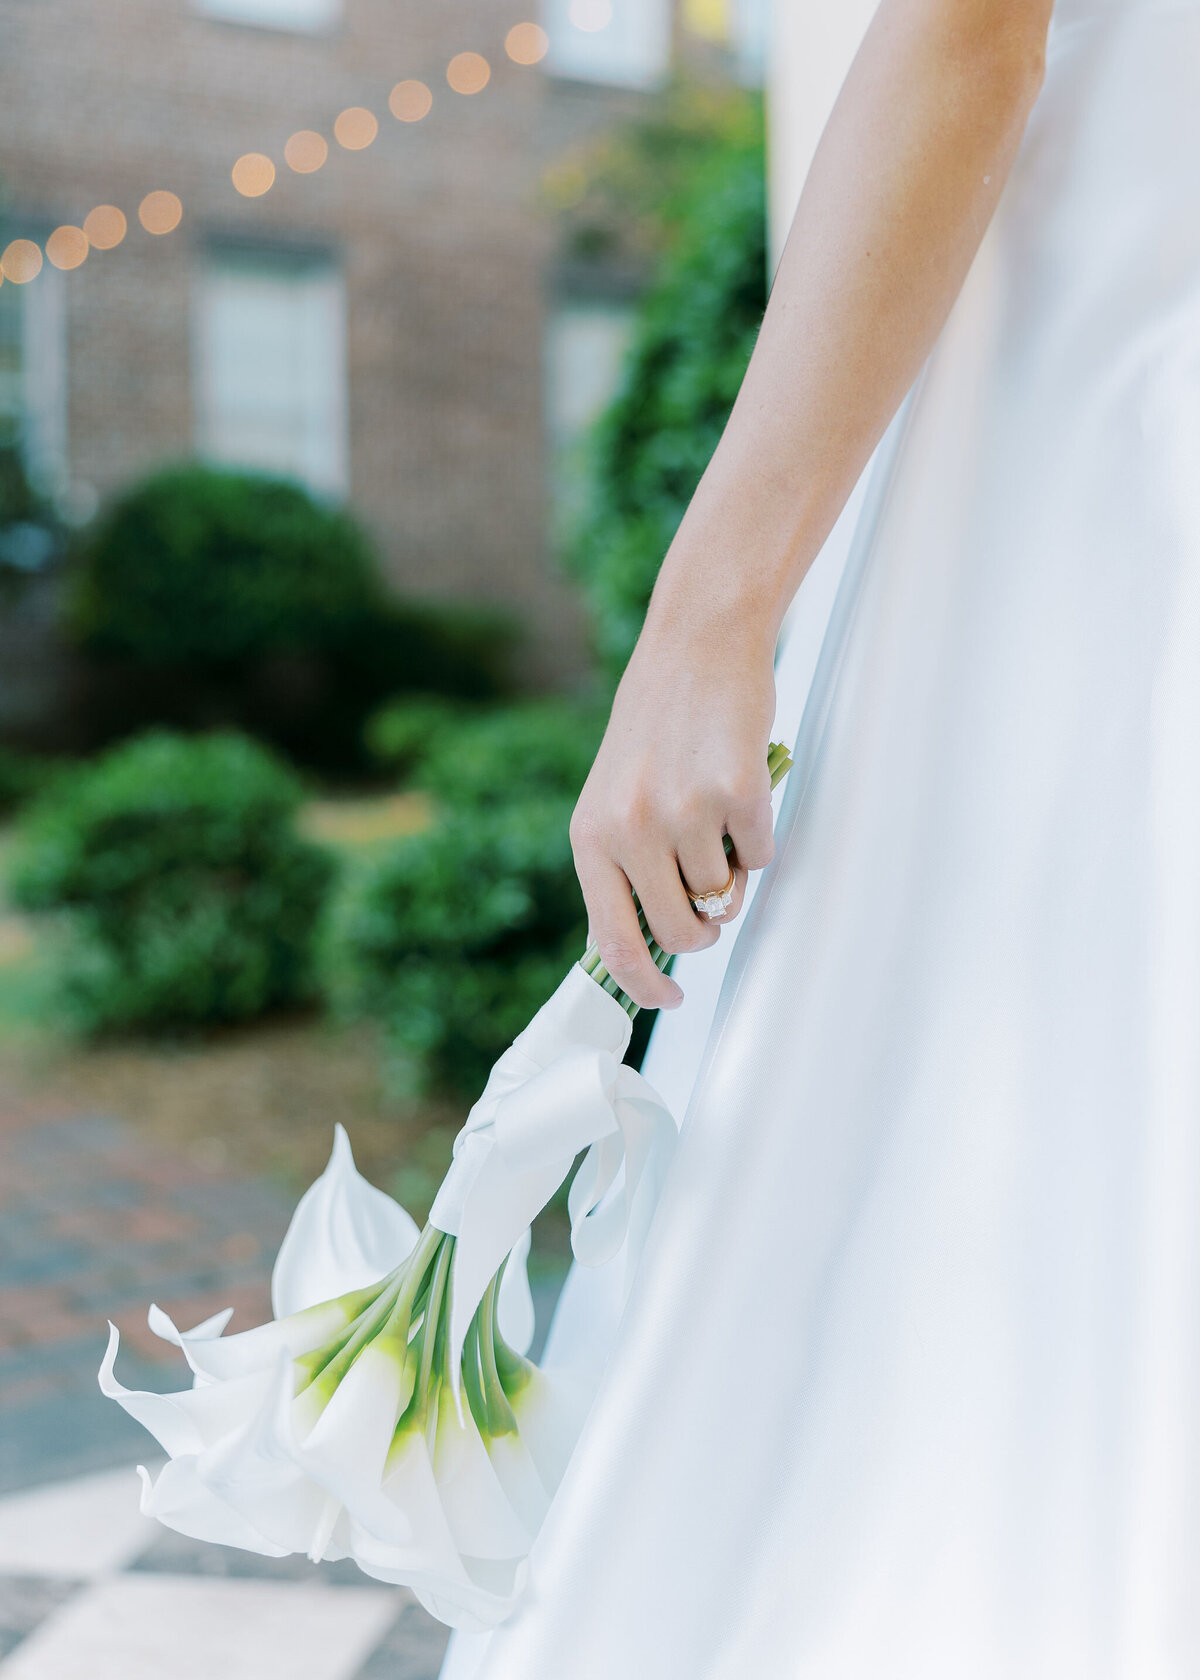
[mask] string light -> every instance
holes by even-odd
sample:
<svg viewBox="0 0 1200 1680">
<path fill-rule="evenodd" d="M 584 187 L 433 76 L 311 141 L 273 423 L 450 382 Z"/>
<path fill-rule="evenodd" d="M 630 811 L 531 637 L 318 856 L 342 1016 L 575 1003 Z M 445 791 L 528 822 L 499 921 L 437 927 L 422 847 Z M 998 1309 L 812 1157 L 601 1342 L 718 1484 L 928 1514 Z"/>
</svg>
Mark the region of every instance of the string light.
<svg viewBox="0 0 1200 1680">
<path fill-rule="evenodd" d="M 146 195 L 139 205 L 138 214 L 141 224 L 146 231 L 155 235 L 164 235 L 176 230 L 182 218 L 182 203 L 175 193 L 165 190 L 155 190 Z"/>
<path fill-rule="evenodd" d="M 25 284 L 36 278 L 43 266 L 43 257 L 41 249 L 34 241 L 22 237 L 10 242 L 0 257 L 0 271 L 5 279 L 17 284 Z"/>
<path fill-rule="evenodd" d="M 447 68 L 447 81 L 452 90 L 462 95 L 472 95 L 481 91 L 488 83 L 491 73 L 488 61 L 480 54 L 470 50 L 454 55 Z"/>
<path fill-rule="evenodd" d="M 82 228 L 72 225 L 62 225 L 51 234 L 46 243 L 46 256 L 55 267 L 61 270 L 72 270 L 80 266 L 88 255 L 89 243 L 86 233 Z"/>
<path fill-rule="evenodd" d="M 124 214 L 117 206 L 101 205 L 94 208 L 84 220 L 83 230 L 91 246 L 98 250 L 105 251 L 113 249 L 123 241 L 127 230 L 127 220 Z"/>
<path fill-rule="evenodd" d="M 321 168 L 328 158 L 328 145 L 322 135 L 313 130 L 302 130 L 293 134 L 286 143 L 284 152 L 285 160 L 294 172 L 302 174 L 312 173 Z"/>
<path fill-rule="evenodd" d="M 269 157 L 261 153 L 248 153 L 238 158 L 232 168 L 231 177 L 236 191 L 244 197 L 257 198 L 269 191 L 275 180 L 275 165 Z"/>
<path fill-rule="evenodd" d="M 116 205 L 102 204 L 91 209 L 80 228 L 66 223 L 47 239 L 46 255 L 55 267 L 68 271 L 81 265 L 91 249 L 108 252 L 122 243 L 129 228 L 126 216 Z M 159 237 L 175 230 L 183 219 L 183 204 L 176 193 L 160 188 L 145 195 L 138 206 L 138 218 L 144 230 Z M 15 239 L 0 254 L 0 279 L 23 285 L 36 278 L 45 264 L 41 248 L 31 239 Z M 453 91 L 470 96 L 482 91 L 491 79 L 491 65 L 481 53 L 463 50 L 447 64 L 446 81 Z M 239 158 L 230 172 L 235 189 L 245 197 L 261 197 L 275 183 L 275 163 L 263 153 L 248 153 Z M 296 174 L 310 174 L 322 168 L 330 150 L 324 137 L 314 130 L 299 130 L 290 137 L 284 148 L 285 161 Z M 512 63 L 529 67 L 542 61 L 549 48 L 547 32 L 534 22 L 513 24 L 505 38 L 505 50 Z M 409 124 L 419 121 L 432 109 L 433 95 L 426 83 L 410 77 L 395 84 L 388 99 L 389 108 L 396 119 Z M 345 150 L 363 150 L 377 138 L 379 124 L 373 113 L 364 107 L 349 107 L 340 113 L 334 124 L 335 139 Z M 612 18 L 611 0 L 571 0 L 570 17 L 576 27 L 587 30 L 603 29 Z"/>
<path fill-rule="evenodd" d="M 349 150 L 363 150 L 373 142 L 378 132 L 378 122 L 373 113 L 363 107 L 350 107 L 339 114 L 334 125 L 335 138 L 342 147 Z"/>
<path fill-rule="evenodd" d="M 535 23 L 527 22 L 514 25 L 509 31 L 505 40 L 505 49 L 510 59 L 519 65 L 530 66 L 542 61 L 548 51 L 549 39 L 545 30 Z"/>
<path fill-rule="evenodd" d="M 427 115 L 432 106 L 433 98 L 431 91 L 425 83 L 414 79 L 407 79 L 395 84 L 389 97 L 389 109 L 398 120 L 408 123 L 417 122 Z"/>
</svg>

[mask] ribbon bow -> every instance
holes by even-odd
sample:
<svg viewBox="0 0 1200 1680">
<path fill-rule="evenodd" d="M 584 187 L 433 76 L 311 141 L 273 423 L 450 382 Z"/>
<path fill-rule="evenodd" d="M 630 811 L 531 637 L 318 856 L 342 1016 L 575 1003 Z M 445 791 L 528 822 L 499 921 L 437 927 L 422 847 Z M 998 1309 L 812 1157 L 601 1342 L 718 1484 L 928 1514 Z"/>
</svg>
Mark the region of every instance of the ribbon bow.
<svg viewBox="0 0 1200 1680">
<path fill-rule="evenodd" d="M 578 1152 L 588 1150 L 568 1194 L 572 1249 L 578 1261 L 591 1267 L 606 1263 L 626 1244 L 626 1283 L 636 1264 L 678 1135 L 672 1114 L 647 1080 L 622 1062 L 632 1025 L 624 1009 L 577 964 L 496 1063 L 483 1092 L 455 1140 L 452 1163 L 431 1210 L 429 1223 L 456 1238 L 452 1263 L 449 1359 L 457 1400 L 461 1354 L 470 1322 L 491 1278 L 569 1172 Z"/>
</svg>

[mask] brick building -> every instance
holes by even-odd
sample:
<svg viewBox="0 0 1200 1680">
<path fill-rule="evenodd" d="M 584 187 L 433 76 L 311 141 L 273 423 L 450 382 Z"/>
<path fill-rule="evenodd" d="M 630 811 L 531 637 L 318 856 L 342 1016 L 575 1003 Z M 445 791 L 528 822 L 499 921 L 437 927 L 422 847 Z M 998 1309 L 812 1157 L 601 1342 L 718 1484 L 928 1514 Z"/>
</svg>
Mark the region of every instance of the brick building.
<svg viewBox="0 0 1200 1680">
<path fill-rule="evenodd" d="M 670 0 L 547 0 L 540 17 L 550 49 L 539 64 L 521 63 L 542 45 L 520 0 L 0 0 L 0 166 L 6 282 L 0 285 L 0 431 L 21 436 L 30 466 L 75 520 L 158 460 L 192 453 L 288 472 L 351 504 L 376 537 L 395 584 L 409 591 L 503 601 L 530 624 L 534 680 L 564 680 L 583 645 L 579 608 L 548 554 L 548 444 L 584 424 L 612 386 L 629 301 L 598 278 L 561 284 L 553 225 L 539 202 L 539 179 L 556 152 L 640 106 L 665 79 L 682 30 L 743 42 L 746 65 L 757 49 L 750 0 L 684 0 L 682 21 Z M 120 208 L 129 230 L 111 249 L 91 248 L 54 229 L 82 227 L 99 205 Z M 73 268 L 47 261 L 25 282 L 44 249 Z M 87 225 L 106 244 L 103 218 Z"/>
</svg>

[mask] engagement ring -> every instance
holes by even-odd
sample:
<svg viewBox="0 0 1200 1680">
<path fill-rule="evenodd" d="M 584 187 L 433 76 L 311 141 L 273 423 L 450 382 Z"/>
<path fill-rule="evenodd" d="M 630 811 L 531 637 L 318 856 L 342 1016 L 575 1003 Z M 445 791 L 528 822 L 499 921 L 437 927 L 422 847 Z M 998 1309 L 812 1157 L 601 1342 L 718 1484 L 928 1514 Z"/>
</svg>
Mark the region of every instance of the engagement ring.
<svg viewBox="0 0 1200 1680">
<path fill-rule="evenodd" d="M 731 865 L 727 881 L 721 888 L 696 894 L 689 886 L 687 890 L 697 912 L 713 919 L 724 914 L 732 902 L 735 877 L 734 870 Z"/>
</svg>

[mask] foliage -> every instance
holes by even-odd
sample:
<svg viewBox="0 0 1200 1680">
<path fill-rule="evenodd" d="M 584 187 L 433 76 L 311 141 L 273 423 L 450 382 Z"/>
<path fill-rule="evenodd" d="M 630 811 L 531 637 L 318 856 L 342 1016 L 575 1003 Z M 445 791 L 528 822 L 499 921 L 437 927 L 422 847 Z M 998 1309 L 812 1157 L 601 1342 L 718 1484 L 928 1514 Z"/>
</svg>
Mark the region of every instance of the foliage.
<svg viewBox="0 0 1200 1680">
<path fill-rule="evenodd" d="M 614 671 L 622 667 L 636 639 L 659 566 L 725 425 L 752 350 L 766 300 L 766 224 L 761 129 L 758 122 L 722 132 L 696 155 L 686 179 L 664 211 L 672 233 L 656 276 L 641 305 L 622 386 L 591 440 L 590 491 L 570 549 L 572 566 L 582 578 L 595 616 L 600 653 Z"/>
<path fill-rule="evenodd" d="M 34 487 L 26 471 L 22 453 L 15 443 L 0 445 L 0 609 L 11 602 L 33 578 L 59 558 L 64 544 L 60 519 L 48 500 Z"/>
<path fill-rule="evenodd" d="M 676 80 L 636 119 L 579 141 L 560 155 L 542 177 L 544 198 L 557 217 L 564 256 L 632 267 L 661 260 L 695 218 L 697 176 L 713 159 L 748 150 L 762 157 L 762 103 L 758 96 L 734 85 Z"/>
<path fill-rule="evenodd" d="M 194 463 L 164 467 L 120 497 L 105 511 L 80 546 L 68 615 L 73 633 L 110 676 L 104 732 L 118 734 L 149 720 L 186 728 L 235 724 L 272 739 L 301 759 L 333 769 L 360 760 L 362 719 L 389 693 L 403 687 L 483 698 L 503 691 L 515 633 L 496 612 L 399 601 L 385 589 L 367 536 L 345 510 L 320 503 L 294 482 Z"/>
<path fill-rule="evenodd" d="M 10 881 L 14 898 L 24 909 L 59 912 L 58 982 L 60 1003 L 85 1030 L 164 1026 L 249 1018 L 274 1005 L 294 1003 L 313 993 L 311 936 L 334 869 L 327 854 L 295 833 L 294 818 L 303 790 L 295 775 L 259 745 L 230 733 L 190 739 L 157 732 L 124 744 L 90 766 L 58 776 L 29 809 L 22 822 Z"/>
<path fill-rule="evenodd" d="M 461 708 L 423 697 L 393 702 L 371 721 L 370 734 L 377 750 L 408 768 L 412 785 L 430 794 L 445 807 L 472 806 L 496 807 L 546 796 L 575 796 L 583 785 L 603 732 L 603 712 L 597 707 L 557 697 L 516 702 L 501 708 Z"/>
<path fill-rule="evenodd" d="M 396 842 L 347 876 L 336 899 L 325 949 L 328 986 L 340 1012 L 381 1018 L 408 1085 L 445 1085 L 468 1096 L 477 1095 L 494 1060 L 539 1007 L 583 949 L 587 924 L 573 866 L 568 830 L 571 811 L 598 744 L 602 721 L 596 709 L 560 700 L 524 703 L 486 715 L 442 720 L 412 778 L 436 796 L 442 815 L 431 830 Z"/>
<path fill-rule="evenodd" d="M 198 464 L 165 467 L 117 500 L 103 514 L 87 540 L 73 604 L 73 621 L 85 644 L 98 651 L 127 656 L 147 666 L 177 664 L 222 666 L 263 652 L 314 646 L 354 623 L 375 597 L 373 560 L 364 536 L 346 512 L 320 505 L 297 484 Z"/>
<path fill-rule="evenodd" d="M 470 706 L 443 695 L 417 693 L 393 697 L 368 719 L 365 728 L 365 740 L 372 757 L 391 772 L 407 777 L 424 761 L 438 752 L 443 732 L 477 715 Z"/>
<path fill-rule="evenodd" d="M 26 802 L 43 786 L 53 772 L 51 764 L 43 758 L 0 746 L 0 816 L 6 815 Z"/>
<path fill-rule="evenodd" d="M 492 808 L 461 808 L 427 832 L 399 841 L 348 880 L 331 919 L 328 960 L 334 1003 L 344 1012 L 381 1017 L 415 1087 L 433 1082 L 476 1096 L 494 1060 L 554 988 L 583 946 L 585 923 L 567 835 L 572 800 L 549 797 Z"/>
</svg>

